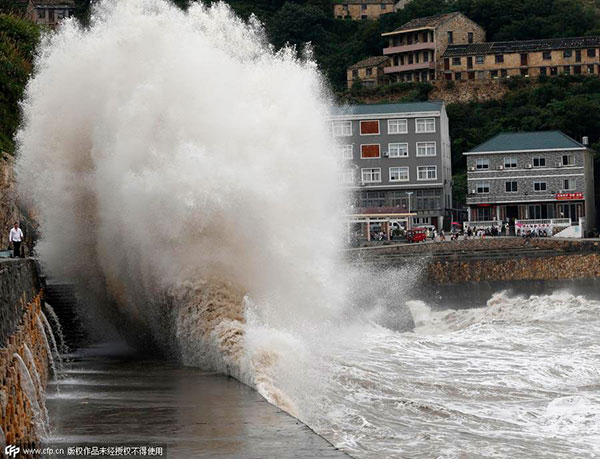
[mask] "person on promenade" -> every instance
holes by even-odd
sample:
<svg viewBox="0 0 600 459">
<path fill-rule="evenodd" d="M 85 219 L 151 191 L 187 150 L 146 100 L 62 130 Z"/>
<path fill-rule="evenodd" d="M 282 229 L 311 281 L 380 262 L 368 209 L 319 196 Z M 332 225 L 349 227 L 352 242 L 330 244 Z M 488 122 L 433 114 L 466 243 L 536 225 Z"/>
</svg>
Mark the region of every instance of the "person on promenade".
<svg viewBox="0 0 600 459">
<path fill-rule="evenodd" d="M 15 258 L 21 256 L 21 244 L 23 240 L 23 232 L 19 227 L 18 222 L 15 222 L 13 228 L 11 228 L 9 236 L 9 240 L 13 245 L 13 255 Z"/>
</svg>

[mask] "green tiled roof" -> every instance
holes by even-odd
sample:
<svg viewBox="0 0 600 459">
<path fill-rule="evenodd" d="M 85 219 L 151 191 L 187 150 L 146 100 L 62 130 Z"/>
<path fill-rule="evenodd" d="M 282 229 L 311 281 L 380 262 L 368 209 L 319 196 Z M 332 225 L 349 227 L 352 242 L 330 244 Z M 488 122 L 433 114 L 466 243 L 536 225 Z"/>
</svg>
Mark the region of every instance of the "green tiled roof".
<svg viewBox="0 0 600 459">
<path fill-rule="evenodd" d="M 540 131 L 536 132 L 502 133 L 490 139 L 466 153 L 491 152 L 502 152 L 534 150 L 543 150 L 577 148 L 584 148 L 586 147 L 560 131 Z"/>
<path fill-rule="evenodd" d="M 409 103 L 385 104 L 376 104 L 354 105 L 338 107 L 335 111 L 334 115 L 345 115 L 349 116 L 354 115 L 389 114 L 394 113 L 423 112 L 429 112 L 433 111 L 437 112 L 441 111 L 444 102 L 407 102 Z"/>
</svg>

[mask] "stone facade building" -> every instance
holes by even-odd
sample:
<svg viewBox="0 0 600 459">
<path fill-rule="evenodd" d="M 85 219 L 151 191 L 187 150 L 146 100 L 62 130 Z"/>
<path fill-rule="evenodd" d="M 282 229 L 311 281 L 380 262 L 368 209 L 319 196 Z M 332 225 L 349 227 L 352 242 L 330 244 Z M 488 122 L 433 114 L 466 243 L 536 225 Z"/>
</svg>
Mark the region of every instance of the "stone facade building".
<svg viewBox="0 0 600 459">
<path fill-rule="evenodd" d="M 503 42 L 464 44 L 457 44 L 448 46 L 444 54 L 444 65 L 443 76 L 445 80 L 465 80 L 507 78 L 514 76 L 534 77 L 564 74 L 598 74 L 600 69 L 600 37 L 583 37 L 579 38 L 566 38 Z"/>
<path fill-rule="evenodd" d="M 576 225 L 582 217 L 585 221 L 584 230 L 590 232 L 595 225 L 594 169 L 592 152 L 586 145 L 576 141 L 559 131 L 512 133 L 500 134 L 464 154 L 467 160 L 468 189 L 467 200 L 470 222 L 510 222 L 514 224 L 515 220 L 527 220 L 532 223 L 557 219 L 569 219 Z"/>
<path fill-rule="evenodd" d="M 47 26 L 51 28 L 55 28 L 59 24 L 62 19 L 70 17 L 74 15 L 76 5 L 74 0 L 28 0 L 20 2 L 26 10 L 26 15 L 29 19 L 38 24 Z"/>
<path fill-rule="evenodd" d="M 386 80 L 384 69 L 390 58 L 386 56 L 375 56 L 360 61 L 348 68 L 347 73 L 347 79 L 348 89 L 351 89 L 355 82 L 359 81 L 366 87 L 374 87 L 383 84 Z"/>
<path fill-rule="evenodd" d="M 366 214 L 386 212 L 390 214 L 416 212 L 412 225 L 429 224 L 442 227 L 452 203 L 451 186 L 451 157 L 448 119 L 444 104 L 437 102 L 420 102 L 416 103 L 357 105 L 344 108 L 331 117 L 332 131 L 337 143 L 338 153 L 344 164 L 340 176 L 340 181 L 355 191 L 355 205 L 358 213 Z"/>
<path fill-rule="evenodd" d="M 429 81 L 439 78 L 443 70 L 443 56 L 448 46 L 454 44 L 469 44 L 485 42 L 485 30 L 460 12 L 451 13 L 415 19 L 405 24 L 395 31 L 382 34 L 388 41 L 388 47 L 383 49 L 383 54 L 392 58 L 384 71 L 392 81 Z"/>
<path fill-rule="evenodd" d="M 377 19 L 382 15 L 394 12 L 394 0 L 339 0 L 334 3 L 333 8 L 333 14 L 336 19 L 347 19 L 358 20 Z"/>
</svg>

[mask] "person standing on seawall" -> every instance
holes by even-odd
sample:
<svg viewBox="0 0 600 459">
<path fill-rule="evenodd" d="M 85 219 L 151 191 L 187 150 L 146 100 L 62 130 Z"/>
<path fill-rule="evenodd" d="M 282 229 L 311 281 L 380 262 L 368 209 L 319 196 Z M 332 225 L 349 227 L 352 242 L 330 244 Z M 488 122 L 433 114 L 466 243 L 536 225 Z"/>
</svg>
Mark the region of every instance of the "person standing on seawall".
<svg viewBox="0 0 600 459">
<path fill-rule="evenodd" d="M 21 244 L 23 240 L 23 232 L 19 227 L 18 222 L 15 222 L 13 228 L 11 228 L 9 236 L 9 241 L 12 242 L 14 251 L 13 250 L 13 255 L 15 258 L 21 256 Z"/>
</svg>

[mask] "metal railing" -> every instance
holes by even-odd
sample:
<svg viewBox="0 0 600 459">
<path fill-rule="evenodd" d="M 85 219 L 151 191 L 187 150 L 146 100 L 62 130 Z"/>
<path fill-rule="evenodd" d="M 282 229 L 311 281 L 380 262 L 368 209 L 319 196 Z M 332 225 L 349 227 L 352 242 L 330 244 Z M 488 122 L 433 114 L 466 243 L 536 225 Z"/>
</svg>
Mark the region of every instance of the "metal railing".
<svg viewBox="0 0 600 459">
<path fill-rule="evenodd" d="M 498 220 L 494 220 L 490 221 L 473 221 L 463 222 L 463 226 L 465 229 L 470 228 L 478 228 L 485 229 L 494 227 L 499 228 L 503 227 L 502 226 L 502 221 Z"/>
<path fill-rule="evenodd" d="M 571 219 L 567 218 L 559 218 L 557 219 L 534 219 L 514 220 L 516 225 L 522 224 L 520 225 L 542 225 L 563 226 L 567 227 L 572 225 Z"/>
</svg>

